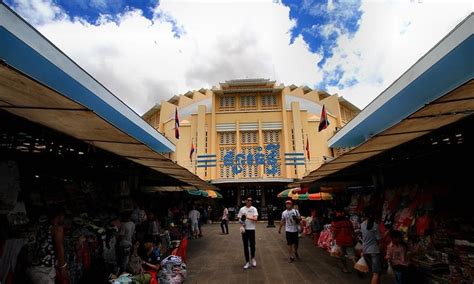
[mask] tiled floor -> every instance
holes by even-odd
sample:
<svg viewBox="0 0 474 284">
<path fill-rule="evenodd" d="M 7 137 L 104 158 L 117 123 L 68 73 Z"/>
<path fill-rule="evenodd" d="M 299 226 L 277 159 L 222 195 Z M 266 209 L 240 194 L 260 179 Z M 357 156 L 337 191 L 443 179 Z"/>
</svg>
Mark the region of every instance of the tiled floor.
<svg viewBox="0 0 474 284">
<path fill-rule="evenodd" d="M 370 283 L 369 278 L 361 279 L 355 273 L 349 274 L 342 273 L 337 259 L 329 256 L 327 252 L 314 246 L 309 238 L 305 237 L 300 240 L 300 260 L 288 264 L 288 256 L 284 232 L 280 236 L 275 228 L 267 228 L 265 223 L 259 223 L 256 232 L 256 253 L 257 267 L 246 271 L 242 269 L 244 261 L 241 236 L 237 224 L 230 224 L 230 235 L 222 235 L 218 224 L 207 225 L 203 226 L 204 237 L 196 240 L 190 240 L 188 250 L 188 276 L 186 283 L 283 283 Z M 392 281 L 382 281 L 387 284 Z"/>
</svg>

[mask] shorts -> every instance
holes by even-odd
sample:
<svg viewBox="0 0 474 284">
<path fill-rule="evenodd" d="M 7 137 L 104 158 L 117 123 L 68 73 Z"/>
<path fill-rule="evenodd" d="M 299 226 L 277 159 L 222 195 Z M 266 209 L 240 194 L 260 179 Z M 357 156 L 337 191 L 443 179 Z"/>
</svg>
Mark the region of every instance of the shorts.
<svg viewBox="0 0 474 284">
<path fill-rule="evenodd" d="M 381 258 L 381 254 L 364 254 L 364 258 L 369 268 L 372 273 L 381 273 L 382 267 Z"/>
<path fill-rule="evenodd" d="M 199 226 L 198 222 L 191 222 L 191 230 L 194 231 L 199 231 Z"/>
<path fill-rule="evenodd" d="M 297 245 L 299 239 L 298 232 L 286 232 L 286 235 L 287 245 Z"/>
<path fill-rule="evenodd" d="M 342 256 L 344 256 L 348 258 L 355 258 L 355 251 L 353 246 L 342 246 L 344 247 L 340 247 L 342 254 Z"/>
</svg>

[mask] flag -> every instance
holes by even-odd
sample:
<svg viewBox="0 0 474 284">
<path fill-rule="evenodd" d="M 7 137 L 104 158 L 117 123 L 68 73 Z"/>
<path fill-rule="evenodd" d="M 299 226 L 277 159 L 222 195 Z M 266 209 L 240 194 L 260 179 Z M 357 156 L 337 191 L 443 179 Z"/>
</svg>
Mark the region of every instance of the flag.
<svg viewBox="0 0 474 284">
<path fill-rule="evenodd" d="M 306 147 L 307 159 L 310 160 L 310 148 L 309 143 L 309 139 L 307 136 Z"/>
<path fill-rule="evenodd" d="M 179 120 L 177 108 L 176 107 L 175 114 L 175 138 L 178 139 L 179 139 L 180 135 L 179 130 Z"/>
<path fill-rule="evenodd" d="M 322 111 L 320 121 L 318 129 L 318 132 L 320 132 L 328 127 L 330 123 L 329 122 L 325 108 L 325 107 L 323 104 Z"/>
<path fill-rule="evenodd" d="M 193 141 L 192 141 L 189 157 L 191 162 L 192 162 L 192 158 L 193 154 L 195 151 L 195 149 Z"/>
</svg>

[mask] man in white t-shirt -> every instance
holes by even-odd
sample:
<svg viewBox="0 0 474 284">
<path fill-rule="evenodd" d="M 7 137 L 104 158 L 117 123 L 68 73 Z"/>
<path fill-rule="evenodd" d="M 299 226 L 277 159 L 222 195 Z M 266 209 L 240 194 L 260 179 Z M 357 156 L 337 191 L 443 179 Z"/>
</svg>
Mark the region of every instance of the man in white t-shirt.
<svg viewBox="0 0 474 284">
<path fill-rule="evenodd" d="M 298 257 L 298 251 L 297 253 L 299 238 L 298 234 L 299 228 L 298 229 L 301 218 L 299 211 L 293 208 L 293 204 L 291 200 L 285 201 L 286 209 L 282 214 L 282 216 L 279 228 L 278 233 L 281 233 L 281 229 L 283 225 L 285 225 L 286 237 L 288 247 L 289 255 L 289 263 L 293 262 L 295 258 L 293 257 Z"/>
<path fill-rule="evenodd" d="M 189 212 L 188 217 L 190 221 L 191 227 L 191 229 L 193 233 L 193 238 L 197 238 L 199 234 L 199 226 L 200 212 L 193 206 L 192 210 Z"/>
<path fill-rule="evenodd" d="M 251 255 L 251 263 L 252 267 L 256 267 L 255 252 L 255 232 L 256 224 L 258 217 L 258 212 L 256 208 L 252 206 L 252 197 L 247 197 L 246 201 L 246 205 L 240 209 L 238 214 L 239 222 L 241 225 L 242 238 L 243 242 L 244 252 L 246 263 L 243 268 L 245 270 L 250 267 L 250 257 Z M 250 246 L 250 256 L 249 254 L 249 245 Z"/>
</svg>

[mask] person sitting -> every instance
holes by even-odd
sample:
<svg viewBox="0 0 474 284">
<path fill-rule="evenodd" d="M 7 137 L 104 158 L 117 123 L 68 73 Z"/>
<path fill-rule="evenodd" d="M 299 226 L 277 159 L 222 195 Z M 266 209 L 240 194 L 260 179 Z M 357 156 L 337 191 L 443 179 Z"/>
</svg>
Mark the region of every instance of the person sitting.
<svg viewBox="0 0 474 284">
<path fill-rule="evenodd" d="M 143 243 L 143 248 L 140 254 L 140 258 L 142 259 L 142 264 L 143 270 L 147 273 L 151 275 L 150 284 L 158 284 L 157 275 L 158 271 L 160 267 L 159 262 L 160 264 L 160 252 L 154 243 L 154 239 L 152 235 L 147 235 Z"/>
</svg>

